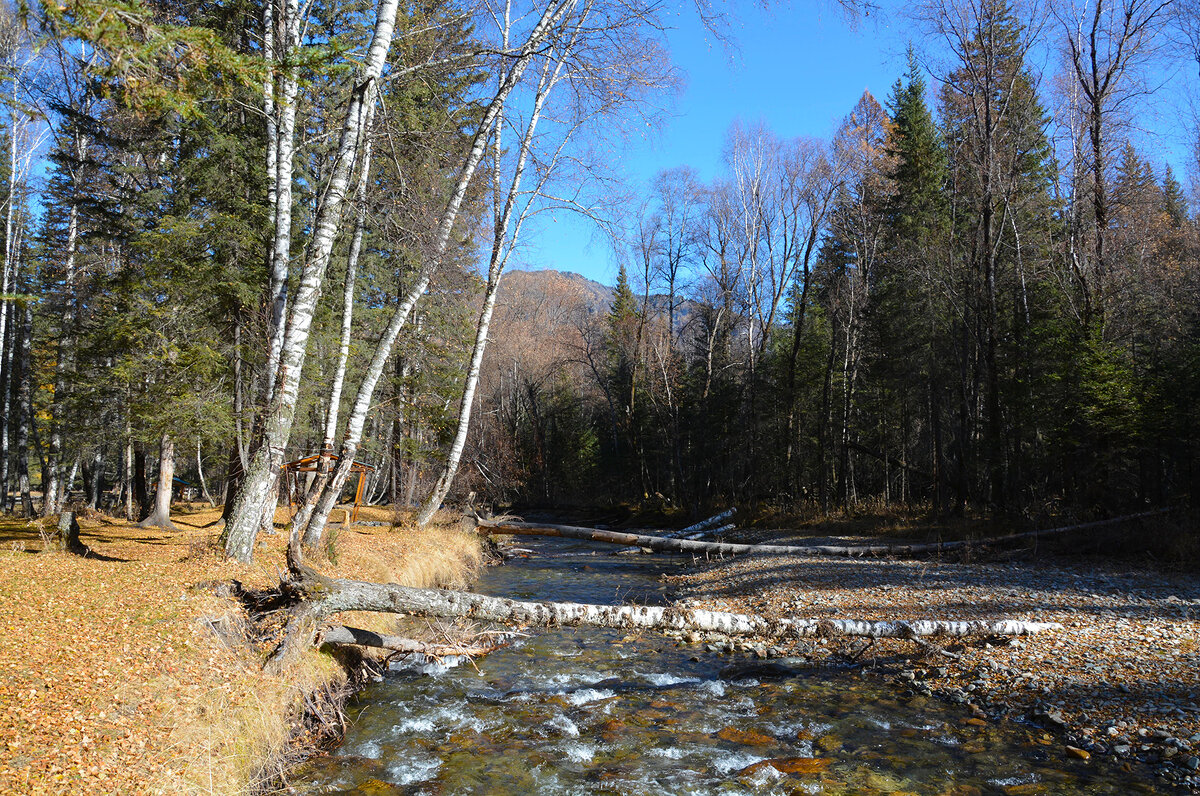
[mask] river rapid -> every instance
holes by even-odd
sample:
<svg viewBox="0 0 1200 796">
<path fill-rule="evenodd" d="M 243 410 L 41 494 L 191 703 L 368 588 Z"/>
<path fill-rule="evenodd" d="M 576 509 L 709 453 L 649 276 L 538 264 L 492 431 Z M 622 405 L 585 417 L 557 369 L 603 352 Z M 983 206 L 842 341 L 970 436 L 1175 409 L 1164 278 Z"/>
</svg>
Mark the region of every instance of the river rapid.
<svg viewBox="0 0 1200 796">
<path fill-rule="evenodd" d="M 848 670 L 806 668 L 802 660 L 769 661 L 711 652 L 648 633 L 634 637 L 609 629 L 540 630 L 478 661 L 453 667 L 399 661 L 386 677 L 362 690 L 346 707 L 351 723 L 339 749 L 311 760 L 289 779 L 294 792 L 309 794 L 647 794 L 1104 794 L 1157 793 L 1155 786 L 1102 760 L 1065 759 L 1062 746 L 1039 729 L 971 722 L 963 710 L 919 695 L 903 694 L 877 676 Z M 660 577 L 687 564 L 682 558 L 612 555 L 612 547 L 554 539 L 520 540 L 534 555 L 488 569 L 476 587 L 479 592 L 521 599 L 609 603 L 662 603 L 667 599 Z"/>
</svg>

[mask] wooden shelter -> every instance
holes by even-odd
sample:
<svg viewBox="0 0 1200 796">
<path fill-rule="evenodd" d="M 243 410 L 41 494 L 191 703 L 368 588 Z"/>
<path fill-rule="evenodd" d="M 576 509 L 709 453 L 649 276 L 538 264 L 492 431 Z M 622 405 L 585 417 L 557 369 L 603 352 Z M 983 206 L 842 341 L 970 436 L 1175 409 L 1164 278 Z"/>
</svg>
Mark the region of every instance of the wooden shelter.
<svg viewBox="0 0 1200 796">
<path fill-rule="evenodd" d="M 281 470 L 287 494 L 289 508 L 293 507 L 300 493 L 299 478 L 300 473 L 316 472 L 323 457 L 329 457 L 331 470 L 336 466 L 340 458 L 337 454 L 328 451 L 323 453 L 310 455 L 284 464 Z M 375 467 L 355 461 L 351 466 L 351 472 L 359 474 L 350 519 L 351 523 L 356 521 L 362 501 L 367 473 L 375 471 Z"/>
</svg>

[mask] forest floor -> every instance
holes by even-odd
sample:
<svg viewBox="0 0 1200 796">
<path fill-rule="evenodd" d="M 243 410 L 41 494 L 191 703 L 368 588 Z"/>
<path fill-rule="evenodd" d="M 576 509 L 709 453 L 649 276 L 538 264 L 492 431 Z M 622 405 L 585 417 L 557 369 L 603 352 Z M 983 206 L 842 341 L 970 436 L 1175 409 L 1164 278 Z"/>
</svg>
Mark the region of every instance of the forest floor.
<svg viewBox="0 0 1200 796">
<path fill-rule="evenodd" d="M 1076 558 L 1047 558 L 1022 552 L 973 560 L 910 560 L 751 556 L 703 564 L 697 571 L 670 579 L 687 606 L 769 615 L 866 619 L 1011 619 L 1062 623 L 1064 630 L 1019 638 L 949 643 L 943 651 L 920 651 L 908 640 L 824 640 L 789 651 L 815 660 L 849 660 L 890 674 L 902 688 L 964 704 L 972 721 L 1016 720 L 1043 729 L 1038 741 L 1080 759 L 1108 753 L 1130 766 L 1150 766 L 1165 779 L 1195 789 L 1200 782 L 1200 578 Z M 737 541 L 800 544 L 857 544 L 880 541 L 878 537 L 814 537 L 791 531 L 750 531 Z"/>
<path fill-rule="evenodd" d="M 265 536 L 252 567 L 225 561 L 217 553 L 217 527 L 205 527 L 220 515 L 206 505 L 173 513 L 178 531 L 146 529 L 101 515 L 81 519 L 81 540 L 90 550 L 86 556 L 46 551 L 40 523 L 0 517 L 0 635 L 0 794 L 235 793 L 277 773 L 302 726 L 301 715 L 318 699 L 345 686 L 348 673 L 330 657 L 313 651 L 286 677 L 269 677 L 261 671 L 262 652 L 211 629 L 237 627 L 243 613 L 236 601 L 205 585 L 236 579 L 250 587 L 276 585 L 284 565 L 284 535 Z M 424 586 L 462 584 L 481 564 L 478 541 L 450 526 L 419 533 L 394 530 L 391 510 L 364 508 L 356 526 L 335 528 L 334 561 L 320 566 L 332 574 Z M 278 528 L 289 518 L 282 509 L 275 518 Z"/>
</svg>

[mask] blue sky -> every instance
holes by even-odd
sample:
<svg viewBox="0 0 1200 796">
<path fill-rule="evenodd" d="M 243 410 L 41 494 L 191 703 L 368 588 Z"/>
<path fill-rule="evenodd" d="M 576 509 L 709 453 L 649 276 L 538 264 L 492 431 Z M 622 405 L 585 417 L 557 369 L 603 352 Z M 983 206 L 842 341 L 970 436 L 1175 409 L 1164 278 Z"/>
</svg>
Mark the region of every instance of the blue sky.
<svg viewBox="0 0 1200 796">
<path fill-rule="evenodd" d="M 631 186 L 640 193 L 658 171 L 683 165 L 692 166 L 705 182 L 721 174 L 725 134 L 734 120 L 763 121 L 778 137 L 815 136 L 828 138 L 866 89 L 885 105 L 893 84 L 906 69 L 905 48 L 920 33 L 895 0 L 886 0 L 883 14 L 848 25 L 834 2 L 779 3 L 766 10 L 751 3 L 727 3 L 738 9 L 733 31 L 736 51 L 727 51 L 707 33 L 690 12 L 680 12 L 669 35 L 672 58 L 685 77 L 685 88 L 670 106 L 672 114 L 660 129 L 627 143 L 621 161 Z M 608 285 L 616 282 L 616 256 L 592 223 L 570 213 L 558 213 L 554 220 L 544 217 L 532 225 L 513 263 L 517 268 L 549 268 L 577 272 Z M 1181 64 L 1162 79 L 1169 91 L 1158 93 L 1140 123 L 1153 129 L 1136 132 L 1140 151 L 1157 164 L 1170 157 L 1179 180 L 1187 182 L 1181 165 L 1190 133 L 1180 123 L 1183 92 L 1170 87 L 1184 77 Z M 1030 64 L 1037 71 L 1054 72 L 1043 50 L 1041 63 Z M 1047 28 L 1048 39 L 1058 32 Z"/>
<path fill-rule="evenodd" d="M 686 165 L 695 168 L 703 181 L 719 175 L 726 132 L 734 120 L 763 121 L 780 137 L 829 136 L 867 88 L 883 103 L 896 79 L 904 70 L 905 36 L 896 23 L 865 18 L 852 28 L 833 4 L 781 4 L 765 11 L 747 3 L 740 5 L 734 28 L 735 51 L 727 51 L 688 13 L 676 17 L 669 37 L 673 60 L 685 76 L 685 88 L 671 106 L 673 113 L 659 130 L 628 142 L 622 162 L 633 187 L 640 189 L 660 170 Z M 564 212 L 531 228 L 517 267 L 574 271 L 609 285 L 615 281 L 617 265 L 609 244 L 595 233 L 591 222 Z"/>
</svg>

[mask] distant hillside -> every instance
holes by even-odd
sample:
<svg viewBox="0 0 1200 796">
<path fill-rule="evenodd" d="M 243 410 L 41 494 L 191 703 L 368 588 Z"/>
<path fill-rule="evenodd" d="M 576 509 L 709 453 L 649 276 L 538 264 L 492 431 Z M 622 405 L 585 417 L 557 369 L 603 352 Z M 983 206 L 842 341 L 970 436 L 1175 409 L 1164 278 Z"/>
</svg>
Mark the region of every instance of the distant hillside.
<svg viewBox="0 0 1200 796">
<path fill-rule="evenodd" d="M 546 269 L 548 270 L 515 271 L 507 272 L 502 279 L 497 302 L 500 307 L 510 308 L 519 303 L 525 303 L 531 306 L 541 305 L 548 301 L 557 302 L 567 297 L 578 306 L 584 307 L 587 315 L 607 312 L 611 305 L 614 289 L 575 273 Z"/>
<path fill-rule="evenodd" d="M 588 316 L 608 312 L 614 296 L 614 288 L 602 284 L 576 273 L 547 269 L 546 270 L 512 271 L 504 275 L 498 297 L 498 308 L 505 308 L 504 316 L 520 305 L 536 307 L 548 302 L 574 301 L 578 309 Z M 685 326 L 697 308 L 696 302 L 688 299 L 677 298 L 676 315 L 677 328 Z M 668 297 L 663 294 L 651 294 L 650 307 L 658 313 L 667 314 Z"/>
</svg>

